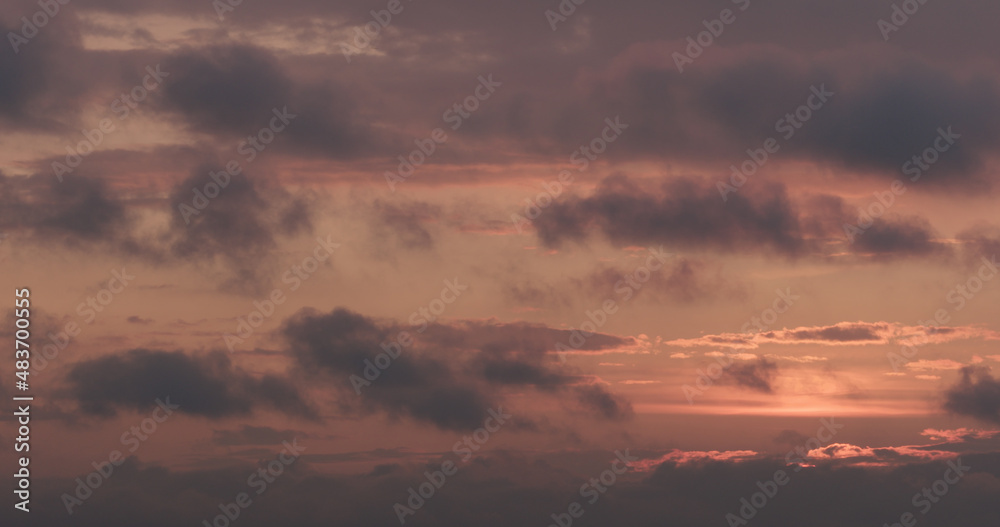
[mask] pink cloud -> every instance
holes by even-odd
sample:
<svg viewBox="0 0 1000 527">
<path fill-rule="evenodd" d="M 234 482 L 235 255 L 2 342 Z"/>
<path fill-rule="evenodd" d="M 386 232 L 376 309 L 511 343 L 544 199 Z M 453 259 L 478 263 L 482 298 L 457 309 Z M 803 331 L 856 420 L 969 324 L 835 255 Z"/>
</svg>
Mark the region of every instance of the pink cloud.
<svg viewBox="0 0 1000 527">
<path fill-rule="evenodd" d="M 913 342 L 918 345 L 933 343 L 941 343 L 967 339 L 1000 340 L 1000 332 L 972 326 L 943 327 L 913 326 L 887 322 L 843 322 L 826 326 L 806 326 L 794 328 L 761 332 L 727 333 L 703 336 L 691 339 L 675 339 L 665 344 L 680 347 L 709 346 L 726 347 L 733 349 L 755 349 L 764 344 L 808 344 L 832 346 L 857 346 Z"/>
<path fill-rule="evenodd" d="M 748 450 L 724 451 L 690 451 L 674 450 L 656 459 L 651 459 L 641 460 L 632 464 L 632 466 L 636 471 L 643 472 L 651 471 L 661 464 L 667 462 L 671 462 L 679 464 L 683 464 L 706 461 L 744 461 L 758 456 L 759 452 Z"/>
<path fill-rule="evenodd" d="M 928 437 L 931 441 L 942 441 L 950 443 L 963 442 L 973 439 L 989 439 L 1000 434 L 1000 430 L 986 430 L 963 428 L 948 430 L 926 429 L 920 434 Z"/>
<path fill-rule="evenodd" d="M 939 370 L 957 370 L 963 368 L 964 364 L 948 359 L 940 359 L 938 360 L 921 360 L 910 362 L 906 364 L 907 368 L 918 371 Z"/>
</svg>

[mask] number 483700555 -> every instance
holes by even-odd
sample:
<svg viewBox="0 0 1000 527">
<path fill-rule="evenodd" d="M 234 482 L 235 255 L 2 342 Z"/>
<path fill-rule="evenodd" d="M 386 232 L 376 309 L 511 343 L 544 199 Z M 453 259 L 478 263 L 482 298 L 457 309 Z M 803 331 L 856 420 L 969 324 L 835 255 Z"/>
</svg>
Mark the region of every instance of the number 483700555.
<svg viewBox="0 0 1000 527">
<path fill-rule="evenodd" d="M 30 290 L 23 288 L 15 291 L 16 296 L 15 303 L 15 323 L 16 327 L 15 338 L 15 366 L 17 370 L 15 374 L 20 381 L 17 386 L 26 391 L 30 364 L 29 340 L 30 336 L 30 310 Z"/>
</svg>

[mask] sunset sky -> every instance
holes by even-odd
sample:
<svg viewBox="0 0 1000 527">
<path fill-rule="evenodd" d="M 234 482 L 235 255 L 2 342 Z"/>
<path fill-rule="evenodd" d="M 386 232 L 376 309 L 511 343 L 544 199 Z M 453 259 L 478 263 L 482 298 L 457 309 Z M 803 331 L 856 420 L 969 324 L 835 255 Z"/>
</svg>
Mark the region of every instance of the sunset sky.
<svg viewBox="0 0 1000 527">
<path fill-rule="evenodd" d="M 30 455 L 30 513 L 17 509 L 17 478 L 3 477 L 2 526 L 532 526 L 1000 526 L 1000 308 L 1000 215 L 997 210 L 1000 157 L 1000 5 L 969 0 L 803 2 L 788 0 L 649 1 L 261 0 L 17 0 L 0 8 L 0 277 L 6 297 L 1 334 L 9 351 L 0 365 L 2 473 L 15 474 L 22 455 Z M 30 390 L 15 387 L 16 290 L 30 290 Z M 15 397 L 31 395 L 30 452 L 19 452 Z"/>
</svg>

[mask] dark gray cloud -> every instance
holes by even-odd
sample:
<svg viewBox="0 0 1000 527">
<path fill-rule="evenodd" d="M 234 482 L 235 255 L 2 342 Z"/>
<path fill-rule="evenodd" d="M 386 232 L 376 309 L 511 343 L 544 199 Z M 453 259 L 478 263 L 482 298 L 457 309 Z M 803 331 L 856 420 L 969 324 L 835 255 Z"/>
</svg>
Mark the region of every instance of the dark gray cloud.
<svg viewBox="0 0 1000 527">
<path fill-rule="evenodd" d="M 838 342 L 881 341 L 883 337 L 878 333 L 878 329 L 886 329 L 875 325 L 858 323 L 797 330 L 787 332 L 785 337 L 794 339 L 830 341 Z M 765 332 L 763 336 L 772 337 L 776 334 L 772 332 Z"/>
<path fill-rule="evenodd" d="M 613 176 L 604 180 L 591 196 L 584 198 L 565 198 L 553 204 L 534 223 L 540 238 L 548 245 L 557 245 L 570 240 L 584 240 L 592 232 L 601 232 L 616 245 L 666 244 L 668 248 L 711 249 L 729 252 L 754 251 L 760 250 L 793 257 L 806 252 L 807 244 L 797 211 L 782 187 L 772 186 L 766 192 L 731 194 L 726 202 L 714 187 L 689 179 L 674 179 L 663 182 L 659 195 L 649 193 L 625 176 Z"/>
<path fill-rule="evenodd" d="M 487 381 L 503 385 L 531 385 L 543 390 L 549 390 L 560 387 L 575 380 L 575 377 L 555 372 L 537 364 L 519 360 L 503 359 L 488 357 L 484 357 L 476 364 L 475 368 L 481 375 Z"/>
<path fill-rule="evenodd" d="M 132 228 L 132 222 L 124 206 L 103 181 L 97 179 L 67 175 L 61 183 L 54 177 L 13 178 L 0 175 L 0 229 L 9 232 L 24 228 L 40 241 L 54 241 L 61 245 L 80 247 L 97 242 L 118 241 Z"/>
<path fill-rule="evenodd" d="M 367 147 L 368 137 L 367 124 L 354 118 L 355 106 L 345 91 L 329 81 L 311 82 L 294 78 L 277 56 L 262 48 L 244 45 L 230 45 L 181 51 L 164 59 L 164 69 L 172 75 L 164 87 L 162 108 L 184 117 L 192 131 L 207 132 L 232 140 L 258 134 L 261 129 L 270 126 L 275 116 L 274 111 L 290 114 L 287 123 L 275 122 L 282 130 L 274 132 L 275 140 L 266 147 L 309 156 L 334 157 L 360 156 Z"/>
<path fill-rule="evenodd" d="M 1000 131 L 994 118 L 1000 111 L 1000 93 L 994 75 L 980 75 L 967 80 L 958 78 L 944 68 L 932 66 L 913 57 L 892 59 L 884 56 L 880 61 L 865 61 L 864 68 L 870 71 L 881 66 L 882 71 L 855 86 L 843 84 L 842 99 L 831 104 L 831 119 L 818 121 L 815 135 L 805 129 L 802 151 L 856 168 L 881 170 L 899 178 L 902 164 L 932 145 L 940 129 L 954 126 L 954 131 L 962 136 L 920 182 L 937 188 L 960 187 L 977 189 L 990 185 L 978 172 L 985 153 L 997 147 Z M 841 76 L 845 79 L 850 74 L 845 71 Z M 848 71 L 849 63 L 840 67 Z"/>
<path fill-rule="evenodd" d="M 72 82 L 80 74 L 86 74 L 88 65 L 93 65 L 93 57 L 84 53 L 79 42 L 80 36 L 71 17 L 56 18 L 26 44 L 18 43 L 16 53 L 8 35 L 15 34 L 20 35 L 24 24 L 19 16 L 30 15 L 39 9 L 38 4 L 25 2 L 23 12 L 17 17 L 4 13 L 0 14 L 0 33 L 4 36 L 3 43 L 4 51 L 0 56 L 0 120 L 7 128 L 33 132 L 79 132 L 65 125 L 77 115 L 82 98 L 102 81 L 96 79 L 92 82 Z"/>
<path fill-rule="evenodd" d="M 620 420 L 633 416 L 633 411 L 631 403 L 627 400 L 608 391 L 603 386 L 597 385 L 592 385 L 574 388 L 581 402 L 587 409 L 596 413 L 606 419 L 613 420 Z"/>
<path fill-rule="evenodd" d="M 761 358 L 755 361 L 744 363 L 738 363 L 731 365 L 720 379 L 720 383 L 733 385 L 762 393 L 774 393 L 772 383 L 778 371 L 778 367 L 776 363 L 767 359 Z"/>
<path fill-rule="evenodd" d="M 913 55 L 882 49 L 861 56 L 855 51 L 808 58 L 796 52 L 775 48 L 750 47 L 712 50 L 720 59 L 699 63 L 681 74 L 670 55 L 679 48 L 665 43 L 637 44 L 604 67 L 602 73 L 585 77 L 581 89 L 553 104 L 565 109 L 566 118 L 558 125 L 537 124 L 537 135 L 560 139 L 557 149 L 568 152 L 599 134 L 599 124 L 605 117 L 619 115 L 628 128 L 603 156 L 618 160 L 643 158 L 691 161 L 729 176 L 729 166 L 748 160 L 746 149 L 759 149 L 768 137 L 776 139 L 781 149 L 767 157 L 769 164 L 801 160 L 843 168 L 840 178 L 874 175 L 885 180 L 903 178 L 903 164 L 932 146 L 941 129 L 952 127 L 959 137 L 916 184 L 966 192 L 992 188 L 993 178 L 983 169 L 993 150 L 1000 145 L 1000 128 L 996 124 L 1000 109 L 1000 93 L 996 76 L 989 72 L 971 76 L 958 76 L 945 65 L 933 65 Z M 813 96 L 813 87 L 833 93 L 822 106 L 791 126 L 786 118 Z"/>
<path fill-rule="evenodd" d="M 407 350 L 373 381 L 378 385 L 365 387 L 361 395 L 352 402 L 366 412 L 384 411 L 391 416 L 406 416 L 447 429 L 473 429 L 480 426 L 490 407 L 489 396 L 481 392 L 474 383 L 459 377 L 446 362 L 447 358 L 419 357 Z M 381 326 L 367 317 L 342 309 L 338 309 L 328 314 L 301 312 L 288 322 L 284 330 L 293 354 L 307 371 L 325 372 L 338 376 L 333 381 L 347 393 L 354 393 L 348 379 L 350 375 L 363 376 L 367 361 L 374 367 L 375 356 L 382 352 L 381 344 L 394 341 L 400 329 L 392 326 Z"/>
<path fill-rule="evenodd" d="M 950 250 L 947 246 L 936 240 L 935 232 L 927 220 L 919 217 L 908 217 L 906 218 L 887 218 L 878 220 L 862 234 L 857 236 L 852 247 L 855 251 L 864 254 L 870 254 L 876 257 L 918 256 L 944 255 L 949 254 Z"/>
<path fill-rule="evenodd" d="M 830 255 L 830 241 L 859 258 L 878 260 L 913 257 L 950 257 L 954 251 L 945 243 L 941 242 L 925 218 L 888 216 L 874 220 L 865 230 L 858 227 L 858 216 L 840 197 L 825 195 L 811 196 L 793 203 L 784 184 L 771 183 L 727 194 L 725 201 L 718 189 L 709 183 L 687 178 L 673 178 L 662 181 L 657 190 L 648 182 L 634 181 L 623 175 L 607 177 L 589 197 L 569 196 L 554 203 L 532 223 L 541 241 L 550 246 L 559 246 L 567 242 L 585 242 L 598 232 L 616 246 L 664 244 L 668 250 L 677 249 L 731 253 L 764 253 L 789 258 Z M 689 268 L 682 272 L 676 285 L 689 284 L 693 269 Z M 845 229 L 847 225 L 854 226 L 852 242 Z"/>
<path fill-rule="evenodd" d="M 121 410 L 148 411 L 157 407 L 157 399 L 180 405 L 180 412 L 210 418 L 220 418 L 250 415 L 253 410 L 263 407 L 295 417 L 314 419 L 317 414 L 289 379 L 273 374 L 253 375 L 232 364 L 228 356 L 222 352 L 213 352 L 196 356 L 177 351 L 173 352 L 142 349 L 133 350 L 75 363 L 67 376 L 70 394 L 79 404 L 84 413 L 101 416 L 114 416 Z"/>
<path fill-rule="evenodd" d="M 772 481 L 777 471 L 784 471 L 790 480 L 750 521 L 777 527 L 809 525 L 822 517 L 824 526 L 841 527 L 898 522 L 902 513 L 910 511 L 933 525 L 991 525 L 996 516 L 991 489 L 1000 478 L 1000 456 L 996 453 L 962 455 L 960 463 L 971 470 L 922 516 L 910 500 L 941 477 L 948 467 L 945 461 L 899 463 L 889 467 L 844 466 L 833 461 L 814 461 L 815 466 L 796 469 L 779 456 L 740 462 L 705 461 L 685 463 L 663 462 L 650 473 L 620 474 L 593 505 L 579 495 L 581 484 L 600 475 L 615 458 L 614 452 L 590 450 L 556 456 L 483 451 L 447 480 L 447 484 L 405 522 L 416 527 L 455 527 L 472 523 L 486 527 L 553 523 L 552 514 L 564 514 L 573 500 L 584 504 L 587 524 L 612 525 L 624 518 L 637 527 L 662 526 L 665 516 L 674 524 L 695 527 L 727 525 L 726 514 L 740 514 L 741 501 L 760 491 L 757 482 Z M 36 479 L 32 503 L 37 510 L 27 515 L 5 508 L 0 517 L 27 526 L 123 527 L 139 523 L 153 526 L 196 525 L 220 513 L 219 503 L 229 503 L 238 492 L 247 492 L 246 476 L 256 472 L 259 465 L 248 463 L 180 471 L 129 459 L 70 517 L 59 497 L 77 486 L 72 477 Z M 309 450 L 258 497 L 251 492 L 253 506 L 242 511 L 239 522 L 248 527 L 261 527 L 283 523 L 306 527 L 330 525 L 330 518 L 357 527 L 381 527 L 398 523 L 392 505 L 406 500 L 408 488 L 426 480 L 423 472 L 439 469 L 441 460 L 407 459 L 397 451 L 345 456 L 341 459 L 312 459 Z M 359 458 L 382 464 L 362 474 L 332 475 L 319 470 L 329 462 L 355 463 Z M 630 450 L 631 455 L 649 459 L 660 453 Z M 273 459 L 277 452 L 261 455 Z"/>
<path fill-rule="evenodd" d="M 585 377 L 557 369 L 555 352 L 557 342 L 569 343 L 569 332 L 527 324 L 488 324 L 480 322 L 459 322 L 449 325 L 431 324 L 422 333 L 418 327 L 402 327 L 390 322 L 381 322 L 341 308 L 327 314 L 304 310 L 290 319 L 283 330 L 291 352 L 306 372 L 328 376 L 342 391 L 341 403 L 345 408 L 365 414 L 382 413 L 397 417 L 407 417 L 446 429 L 465 430 L 480 427 L 489 409 L 502 405 L 506 387 L 531 387 L 557 396 L 571 388 L 578 404 L 602 418 L 623 418 L 631 414 L 629 404 L 598 386 L 587 386 Z M 623 339 L 605 335 L 595 335 L 584 344 L 589 349 L 600 349 L 622 343 Z M 399 354 L 386 368 L 376 370 L 375 363 L 384 364 L 384 359 L 375 360 L 385 350 L 396 350 Z M 356 374 L 356 382 L 363 382 L 366 368 L 373 373 L 379 371 L 377 378 L 358 385 L 359 395 L 349 377 Z M 415 342 L 405 349 L 399 346 L 397 336 L 405 330 Z"/>
<path fill-rule="evenodd" d="M 944 409 L 956 414 L 970 416 L 980 420 L 1000 424 L 1000 380 L 994 379 L 988 368 L 977 366 L 967 366 L 961 370 L 962 378 L 945 392 Z"/>
<path fill-rule="evenodd" d="M 197 192 L 202 192 L 210 184 L 218 188 L 210 174 L 222 172 L 219 167 L 206 165 L 175 187 L 169 201 L 172 220 L 170 227 L 161 240 L 170 261 L 212 262 L 218 256 L 225 261 L 229 277 L 222 285 L 223 289 L 239 292 L 254 293 L 266 292 L 277 272 L 272 254 L 280 239 L 311 232 L 313 227 L 311 202 L 304 196 L 293 194 L 262 179 L 254 180 L 241 173 L 233 176 L 217 197 L 210 200 L 197 201 Z"/>
<path fill-rule="evenodd" d="M 166 109 L 178 112 L 189 120 L 193 129 L 249 136 L 267 124 L 273 108 L 290 104 L 292 84 L 274 57 L 262 49 L 246 46 L 228 47 L 182 51 L 167 58 L 162 69 L 170 73 L 170 80 L 164 85 L 163 104 Z"/>
<path fill-rule="evenodd" d="M 919 462 L 888 468 L 862 468 L 819 462 L 815 468 L 796 469 L 780 459 L 751 461 L 746 463 L 710 462 L 681 465 L 669 462 L 661 465 L 646 483 L 670 499 L 673 507 L 684 508 L 685 524 L 694 526 L 727 525 L 725 515 L 731 513 L 740 516 L 741 498 L 750 500 L 752 494 L 761 491 L 756 482 L 773 481 L 776 471 L 784 471 L 790 481 L 778 491 L 778 495 L 756 513 L 750 523 L 786 527 L 814 522 L 820 517 L 830 527 L 847 527 L 860 524 L 898 524 L 903 513 L 910 512 L 931 523 L 955 521 L 955 515 L 966 516 L 962 521 L 988 517 L 981 502 L 986 493 L 975 489 L 971 481 L 961 480 L 949 496 L 953 501 L 942 500 L 924 515 L 911 502 L 914 496 L 943 475 L 948 466 L 945 461 Z M 972 466 L 972 474 L 964 478 L 983 477 L 992 481 L 997 478 L 997 454 L 962 456 L 962 465 Z M 610 518 L 601 512 L 600 518 Z"/>
<path fill-rule="evenodd" d="M 166 228 L 152 231 L 139 223 L 134 209 L 149 205 L 149 201 L 133 199 L 113 190 L 103 179 L 67 174 L 62 182 L 51 176 L 17 177 L 0 176 L 0 231 L 27 238 L 29 243 L 66 247 L 85 252 L 108 251 L 154 265 L 198 265 L 220 278 L 220 289 L 232 292 L 254 294 L 268 291 L 278 273 L 278 261 L 273 253 L 280 240 L 313 232 L 313 201 L 303 193 L 292 193 L 263 179 L 252 180 L 243 174 L 232 176 L 224 188 L 212 199 L 204 199 L 204 189 L 210 184 L 218 188 L 209 173 L 221 171 L 216 165 L 202 165 L 194 174 L 175 186 L 168 201 L 152 200 L 155 207 L 169 206 L 170 221 Z"/>
<path fill-rule="evenodd" d="M 31 82 L 45 98 L 78 109 L 82 98 L 55 93 L 55 87 L 129 87 L 145 65 L 161 62 L 171 73 L 156 104 L 196 131 L 229 141 L 257 131 L 275 107 L 286 106 L 299 116 L 277 140 L 286 155 L 388 160 L 412 146 L 413 131 L 441 125 L 441 113 L 471 92 L 477 75 L 493 72 L 504 79 L 504 88 L 472 117 L 433 161 L 502 161 L 506 157 L 482 146 L 493 140 L 508 141 L 529 152 L 564 155 L 596 135 L 603 118 L 620 114 L 631 125 L 626 137 L 605 155 L 619 159 L 689 160 L 728 173 L 728 165 L 742 160 L 743 152 L 775 134 L 775 122 L 807 99 L 810 86 L 825 83 L 837 94 L 775 156 L 900 177 L 901 164 L 927 147 L 940 127 L 954 126 L 963 137 L 919 184 L 978 191 L 992 186 L 983 164 L 1000 139 L 1000 98 L 994 74 L 965 64 L 993 60 L 984 46 L 909 41 L 905 49 L 883 43 L 874 22 L 863 32 L 857 18 L 807 12 L 789 1 L 754 7 L 745 14 L 755 21 L 737 24 L 688 71 L 679 73 L 670 54 L 684 48 L 683 36 L 702 30 L 703 6 L 636 2 L 583 8 L 559 31 L 551 31 L 540 7 L 526 2 L 494 6 L 485 12 L 447 1 L 449 17 L 416 4 L 394 17 L 390 31 L 375 42 L 379 53 L 346 62 L 339 53 L 321 54 L 268 50 L 263 45 L 233 44 L 237 29 L 283 28 L 296 45 L 338 47 L 323 36 L 370 22 L 370 10 L 303 0 L 276 7 L 241 4 L 218 29 L 190 32 L 197 44 L 164 54 L 162 46 L 111 54 L 83 50 L 78 41 L 79 30 L 108 32 L 95 21 L 78 22 L 74 16 L 57 17 L 70 31 L 46 31 L 24 48 L 44 50 L 44 38 L 55 39 L 74 53 L 50 52 L 45 57 L 69 57 L 58 63 L 12 59 L 6 88 L 13 109 L 40 108 L 21 78 L 48 82 Z M 119 13 L 165 13 L 217 21 L 214 10 L 189 2 L 123 5 L 109 1 L 96 8 Z M 933 22 L 953 28 L 969 13 L 993 10 L 962 1 L 963 6 Z M 869 22 L 888 15 L 885 10 L 854 0 L 852 13 L 869 13 Z M 993 31 L 962 31 L 973 42 L 997 42 Z M 768 10 L 799 21 L 793 31 L 764 14 Z M 71 71 L 76 82 L 51 82 L 62 71 Z M 9 20 L 17 20 L 24 11 L 12 8 Z M 462 55 L 455 57 L 455 42 L 461 41 Z M 951 45 L 964 53 L 943 53 Z M 649 22 L 658 16 L 667 26 Z"/>
</svg>

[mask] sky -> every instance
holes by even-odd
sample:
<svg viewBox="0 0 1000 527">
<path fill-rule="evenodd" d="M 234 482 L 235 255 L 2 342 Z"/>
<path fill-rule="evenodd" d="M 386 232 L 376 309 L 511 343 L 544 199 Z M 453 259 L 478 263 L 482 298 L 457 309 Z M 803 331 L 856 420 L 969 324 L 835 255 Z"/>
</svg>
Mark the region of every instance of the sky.
<svg viewBox="0 0 1000 527">
<path fill-rule="evenodd" d="M 0 457 L 3 525 L 46 526 L 599 526 L 968 526 L 1000 523 L 1000 352 L 998 348 L 1000 107 L 998 6 L 979 1 L 597 0 L 530 1 L 380 0 L 346 2 L 230 0 L 14 0 L 0 8 L 0 278 L 5 296 L 0 335 L 11 346 L 0 366 Z M 21 362 L 19 324 L 28 324 L 28 362 Z"/>
</svg>

